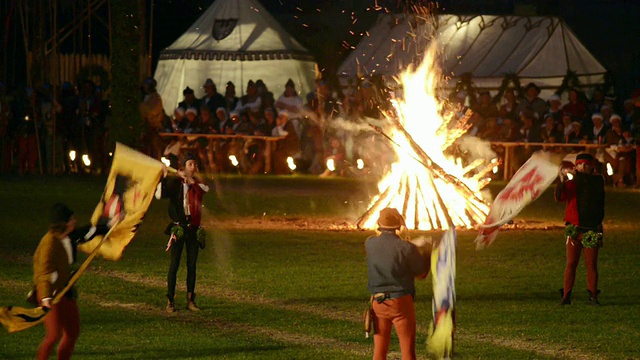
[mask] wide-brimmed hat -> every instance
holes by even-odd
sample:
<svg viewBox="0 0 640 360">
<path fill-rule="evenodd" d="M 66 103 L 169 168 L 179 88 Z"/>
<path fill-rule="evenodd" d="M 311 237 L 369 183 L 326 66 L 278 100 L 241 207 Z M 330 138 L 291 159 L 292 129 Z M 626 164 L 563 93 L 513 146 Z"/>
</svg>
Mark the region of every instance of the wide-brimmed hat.
<svg viewBox="0 0 640 360">
<path fill-rule="evenodd" d="M 380 211 L 379 215 L 378 224 L 379 228 L 384 229 L 398 229 L 405 225 L 405 221 L 401 214 L 399 213 L 397 209 L 393 208 L 385 208 Z"/>
</svg>

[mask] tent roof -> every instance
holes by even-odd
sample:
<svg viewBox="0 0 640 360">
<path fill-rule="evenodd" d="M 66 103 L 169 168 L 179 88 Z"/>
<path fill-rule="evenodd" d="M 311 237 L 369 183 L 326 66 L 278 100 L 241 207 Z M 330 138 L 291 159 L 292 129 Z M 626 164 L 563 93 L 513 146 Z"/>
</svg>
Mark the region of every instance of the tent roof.
<svg viewBox="0 0 640 360">
<path fill-rule="evenodd" d="M 471 73 L 477 86 L 491 88 L 507 74 L 515 74 L 521 79 L 535 81 L 542 86 L 557 86 L 569 70 L 575 72 L 582 84 L 588 85 L 601 82 L 606 70 L 584 46 L 564 22 L 559 17 L 535 17 L 479 15 L 438 15 L 435 34 L 429 22 L 417 15 L 401 15 L 383 14 L 368 32 L 369 36 L 363 39 L 340 67 L 339 76 L 352 77 L 359 75 L 394 75 L 411 64 L 421 61 L 432 34 L 437 38 L 442 55 L 440 59 L 445 75 L 455 77 L 465 73 Z"/>
<path fill-rule="evenodd" d="M 294 59 L 313 60 L 311 54 L 285 31 L 280 25 L 257 0 L 216 0 L 192 26 L 170 46 L 162 51 L 160 59 L 175 59 L 179 58 L 211 60 L 249 60 Z"/>
</svg>

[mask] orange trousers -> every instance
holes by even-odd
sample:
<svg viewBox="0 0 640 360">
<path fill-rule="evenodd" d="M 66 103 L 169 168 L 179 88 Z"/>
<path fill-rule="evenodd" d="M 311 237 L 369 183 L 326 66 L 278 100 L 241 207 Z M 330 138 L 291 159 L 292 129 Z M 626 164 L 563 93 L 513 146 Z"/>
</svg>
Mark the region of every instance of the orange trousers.
<svg viewBox="0 0 640 360">
<path fill-rule="evenodd" d="M 394 299 L 388 299 L 381 303 L 373 301 L 374 323 L 374 360 L 386 360 L 389 347 L 392 327 L 395 327 L 399 340 L 402 356 L 402 360 L 412 360 L 416 359 L 415 347 L 416 329 L 416 322 L 414 302 L 412 295 L 407 295 L 402 297 Z"/>
<path fill-rule="evenodd" d="M 564 282 L 563 287 L 564 291 L 563 298 L 566 297 L 567 293 L 573 289 L 576 273 L 577 265 L 578 267 L 581 252 L 584 252 L 585 261 L 587 272 L 587 280 L 588 290 L 593 294 L 597 294 L 598 282 L 598 278 L 597 261 L 599 248 L 584 248 L 581 243 L 582 235 L 578 235 L 578 239 L 567 241 L 566 246 L 566 266 L 564 274 Z"/>
<path fill-rule="evenodd" d="M 44 324 L 46 331 L 46 335 L 38 350 L 37 356 L 37 360 L 45 360 L 49 358 L 56 344 L 60 341 L 57 351 L 57 360 L 66 360 L 71 358 L 76 342 L 79 336 L 79 313 L 76 300 L 64 297 L 58 303 L 53 305 L 44 319 Z"/>
</svg>

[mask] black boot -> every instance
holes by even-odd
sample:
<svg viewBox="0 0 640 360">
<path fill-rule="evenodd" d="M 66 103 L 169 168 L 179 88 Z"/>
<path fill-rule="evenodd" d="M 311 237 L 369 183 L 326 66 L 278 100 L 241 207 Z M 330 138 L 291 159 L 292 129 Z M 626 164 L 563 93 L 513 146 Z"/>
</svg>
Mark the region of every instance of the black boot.
<svg viewBox="0 0 640 360">
<path fill-rule="evenodd" d="M 600 306 L 600 304 L 597 297 L 600 292 L 600 290 L 598 290 L 594 293 L 590 291 L 588 291 L 590 296 L 589 301 L 589 305 L 596 306 Z"/>
<path fill-rule="evenodd" d="M 561 305 L 570 305 L 571 303 L 571 296 L 572 290 L 568 291 L 566 295 L 564 295 L 564 291 L 565 290 L 561 289 L 561 294 L 562 298 L 560 303 L 558 304 Z"/>
</svg>

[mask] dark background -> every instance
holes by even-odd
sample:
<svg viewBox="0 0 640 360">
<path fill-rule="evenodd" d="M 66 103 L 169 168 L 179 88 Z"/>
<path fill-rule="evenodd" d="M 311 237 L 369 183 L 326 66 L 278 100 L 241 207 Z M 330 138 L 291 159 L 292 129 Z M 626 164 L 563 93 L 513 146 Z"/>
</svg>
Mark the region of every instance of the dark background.
<svg viewBox="0 0 640 360">
<path fill-rule="evenodd" d="M 438 10 L 443 13 L 479 14 L 551 15 L 563 18 L 584 45 L 610 72 L 613 77 L 616 95 L 622 100 L 629 98 L 632 91 L 640 87 L 640 0 L 440 0 Z M 314 55 L 322 70 L 331 78 L 352 47 L 356 46 L 364 33 L 374 23 L 377 16 L 383 11 L 398 12 L 407 10 L 407 0 L 259 0 L 284 28 Z M 154 71 L 161 50 L 175 41 L 212 4 L 213 0 L 147 0 L 147 14 L 153 7 L 152 62 Z M 26 83 L 24 53 L 18 16 L 15 12 L 10 27 L 2 26 L 3 36 L 8 28 L 7 44 L 3 42 L 4 51 L 10 52 L 5 79 L 0 80 L 16 86 Z M 93 25 L 92 52 L 108 52 L 108 32 L 102 27 Z M 1 7 L 3 24 L 7 24 L 8 0 L 1 0 L 5 4 Z M 63 7 L 60 12 L 61 22 L 72 15 L 72 11 Z M 60 52 L 72 52 L 69 44 L 63 45 Z M 413 4 L 427 3 L 423 0 L 414 0 Z M 71 0 L 61 0 L 61 4 L 73 2 Z M 134 1 L 130 0 L 111 0 L 116 1 Z"/>
<path fill-rule="evenodd" d="M 552 15 L 562 17 L 584 45 L 611 73 L 615 82 L 616 95 L 623 100 L 630 97 L 631 92 L 640 86 L 640 0 L 539 0 L 535 1 L 495 0 L 442 0 L 438 2 L 440 11 L 444 13 L 481 14 Z M 391 12 L 403 11 L 407 6 L 407 1 L 391 0 L 259 0 L 285 28 L 294 37 L 314 54 L 321 67 L 331 74 L 335 74 L 339 65 L 349 52 L 345 47 L 345 43 L 355 47 L 359 43 L 361 33 L 368 30 L 382 10 L 374 10 L 375 3 Z M 155 1 L 155 18 L 153 59 L 157 59 L 161 49 L 167 47 L 181 35 L 210 4 L 211 0 L 165 1 Z M 169 22 L 172 26 L 159 26 Z"/>
</svg>

